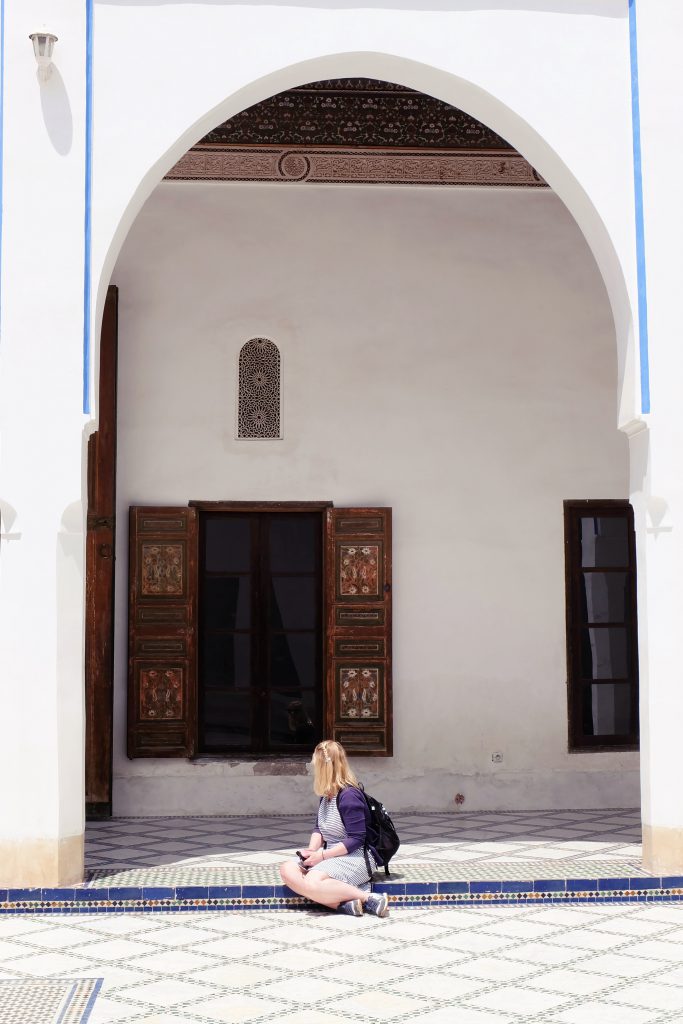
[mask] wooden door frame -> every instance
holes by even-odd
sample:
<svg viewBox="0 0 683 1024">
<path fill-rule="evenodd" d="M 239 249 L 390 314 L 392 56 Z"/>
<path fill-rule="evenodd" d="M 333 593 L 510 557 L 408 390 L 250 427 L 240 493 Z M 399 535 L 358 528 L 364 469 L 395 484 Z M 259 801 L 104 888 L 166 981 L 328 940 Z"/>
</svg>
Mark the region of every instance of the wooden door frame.
<svg viewBox="0 0 683 1024">
<path fill-rule="evenodd" d="M 118 328 L 118 288 L 109 285 L 104 308 L 101 334 L 99 374 L 98 430 L 89 437 L 87 468 L 88 492 L 86 548 L 85 659 L 85 790 L 86 818 L 95 820 L 112 817 L 113 692 L 114 654 L 114 602 L 116 483 L 116 431 Z"/>
</svg>

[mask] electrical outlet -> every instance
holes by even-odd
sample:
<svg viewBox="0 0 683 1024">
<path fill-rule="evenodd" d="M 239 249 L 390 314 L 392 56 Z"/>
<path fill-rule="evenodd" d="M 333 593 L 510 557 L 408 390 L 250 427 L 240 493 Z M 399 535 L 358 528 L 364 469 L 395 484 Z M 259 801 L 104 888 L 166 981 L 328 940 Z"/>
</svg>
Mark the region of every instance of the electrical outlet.
<svg viewBox="0 0 683 1024">
<path fill-rule="evenodd" d="M 500 752 L 494 752 L 491 756 L 492 763 L 499 764 L 503 762 L 503 754 Z"/>
</svg>

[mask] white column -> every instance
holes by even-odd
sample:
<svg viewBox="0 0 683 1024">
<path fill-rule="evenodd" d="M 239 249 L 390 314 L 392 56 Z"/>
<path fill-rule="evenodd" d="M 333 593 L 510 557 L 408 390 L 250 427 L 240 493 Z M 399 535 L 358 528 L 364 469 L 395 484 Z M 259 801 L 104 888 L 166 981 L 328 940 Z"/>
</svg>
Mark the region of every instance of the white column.
<svg viewBox="0 0 683 1024">
<path fill-rule="evenodd" d="M 640 641 L 642 810 L 645 868 L 659 874 L 683 874 L 683 798 L 681 794 L 683 739 L 683 363 L 680 250 L 683 227 L 683 207 L 678 170 L 683 151 L 680 135 L 673 130 L 683 108 L 680 68 L 680 49 L 683 42 L 683 7 L 678 0 L 637 0 L 646 263 L 647 270 L 652 411 L 648 429 L 632 438 L 632 491 L 637 523 L 638 545 Z"/>
<path fill-rule="evenodd" d="M 85 4 L 82 0 L 22 1 L 5 8 L 4 195 L 0 369 L 0 509 L 1 513 L 0 572 L 0 886 L 58 885 L 80 881 L 83 874 L 84 782 L 83 641 L 83 508 L 84 482 L 82 388 L 84 224 Z M 54 53 L 55 70 L 48 82 L 39 82 L 29 34 L 43 27 L 59 36 Z"/>
</svg>

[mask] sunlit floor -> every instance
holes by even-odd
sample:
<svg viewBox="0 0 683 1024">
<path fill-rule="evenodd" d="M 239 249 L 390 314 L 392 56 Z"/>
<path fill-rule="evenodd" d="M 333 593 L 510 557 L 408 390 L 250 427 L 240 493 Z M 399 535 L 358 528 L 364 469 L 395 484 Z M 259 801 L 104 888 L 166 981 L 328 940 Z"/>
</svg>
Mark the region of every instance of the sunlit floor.
<svg viewBox="0 0 683 1024">
<path fill-rule="evenodd" d="M 403 844 L 391 865 L 393 877 L 408 881 L 622 877 L 642 875 L 639 810 L 616 810 L 572 810 L 528 812 L 401 814 L 394 817 Z M 290 816 L 263 817 L 197 817 L 116 819 L 88 825 L 86 839 L 87 878 L 93 885 L 134 885 L 269 884 L 280 883 L 276 865 L 310 837 L 312 817 Z"/>
<path fill-rule="evenodd" d="M 134 1024 L 220 1024 L 346 1024 L 385 1021 L 407 1024 L 655 1024 L 683 1020 L 683 906 L 670 904 L 614 904 L 573 906 L 485 906 L 462 908 L 392 910 L 388 919 L 354 918 L 311 910 L 175 914 L 132 914 L 56 917 L 24 915 L 0 917 L 0 1019 L 5 1024 L 33 1024 L 130 1022 Z M 73 979 L 103 979 L 102 989 L 90 1003 L 61 1018 L 41 995 L 49 978 L 62 980 L 65 992 Z"/>
</svg>

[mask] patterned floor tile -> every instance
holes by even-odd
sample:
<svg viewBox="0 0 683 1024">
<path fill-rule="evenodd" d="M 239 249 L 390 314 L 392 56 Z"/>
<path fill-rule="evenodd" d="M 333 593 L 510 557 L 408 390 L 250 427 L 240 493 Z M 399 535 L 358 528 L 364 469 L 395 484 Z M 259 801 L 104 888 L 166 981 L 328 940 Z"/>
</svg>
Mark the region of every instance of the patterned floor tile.
<svg viewBox="0 0 683 1024">
<path fill-rule="evenodd" d="M 514 1006 L 517 1013 L 530 1014 L 546 1013 L 557 1008 L 568 1000 L 563 994 L 554 994 L 532 990 L 526 987 L 511 985 L 507 985 L 494 991 L 468 998 L 466 1003 L 473 1008 L 509 1012 L 510 1008 Z"/>
<path fill-rule="evenodd" d="M 491 1012 L 465 1007 L 458 1007 L 456 1017 L 452 1007 L 444 1007 L 436 1010 L 423 1012 L 418 1015 L 402 1019 L 401 1024 L 512 1024 L 512 1018 L 497 1012 Z M 588 1024 L 584 1020 L 583 1024 Z"/>
<path fill-rule="evenodd" d="M 209 1020 L 218 1024 L 245 1024 L 245 1022 L 261 1018 L 266 1014 L 278 1013 L 278 1017 L 289 1008 L 283 1005 L 280 1010 L 274 1001 L 267 1000 L 260 1000 L 251 995 L 244 994 L 233 997 L 229 1000 L 218 998 L 197 1001 L 192 1007 L 193 1014 L 201 1018 Z M 174 1024 L 178 1024 L 178 1018 L 174 1017 Z"/>
<path fill-rule="evenodd" d="M 553 1024 L 653 1024 L 659 1015 L 657 1011 L 610 1005 L 603 1002 L 591 1001 L 572 1008 L 552 1018 Z"/>
<path fill-rule="evenodd" d="M 134 985 L 126 990 L 126 1000 L 162 1007 L 179 1006 L 190 1003 L 194 1003 L 203 997 L 209 997 L 212 988 L 195 983 L 190 983 L 167 976 L 162 979 L 153 982 L 140 985 Z"/>
<path fill-rule="evenodd" d="M 624 986 L 618 993 L 608 998 L 608 1002 L 662 1011 L 678 1011 L 683 1018 L 683 990 L 677 987 L 658 984 L 658 979 L 650 982 L 642 981 Z"/>
<path fill-rule="evenodd" d="M 415 997 L 402 995 L 398 995 L 378 990 L 366 990 L 357 994 L 347 994 L 343 1008 L 345 1014 L 355 1014 L 362 1019 L 376 1021 L 384 1021 L 391 1017 L 418 1012 L 424 1005 L 423 1001 Z"/>
<path fill-rule="evenodd" d="M 13 973 L 24 976 L 41 977 L 59 977 L 72 974 L 87 975 L 92 969 L 92 962 L 81 956 L 52 952 L 33 956 L 24 954 L 19 959 L 11 960 L 11 969 Z"/>
<path fill-rule="evenodd" d="M 679 935 L 678 919 L 651 922 L 649 916 L 671 907 L 616 904 L 575 908 L 535 906 L 394 910 L 385 922 L 368 917 L 357 920 L 315 911 L 196 913 L 182 923 L 172 914 L 87 917 L 74 928 L 70 918 L 44 918 L 46 930 L 73 929 L 66 948 L 31 954 L 31 932 L 13 937 L 22 956 L 0 962 L 0 969 L 41 959 L 47 972 L 68 957 L 79 963 L 83 951 L 93 975 L 104 977 L 104 985 L 90 1024 L 150 1024 L 157 1021 L 187 1024 L 281 1024 L 286 1020 L 308 1024 L 330 1015 L 347 1024 L 392 1020 L 397 1024 L 421 1021 L 488 1024 L 598 1024 L 615 1019 L 621 1024 L 658 1024 L 679 1019 L 683 996 L 683 965 L 679 958 L 681 944 L 666 937 Z M 137 949 L 128 959 L 104 960 L 97 958 L 111 941 L 129 943 Z M 598 934 L 612 945 L 603 951 L 581 948 L 586 932 Z M 504 927 L 522 922 L 532 926 L 504 936 L 490 934 L 492 926 Z M 350 974 L 354 976 L 360 1002 L 350 1005 L 345 997 Z M 656 943 L 656 958 L 640 959 L 634 954 L 641 946 Z M 545 921 L 553 933 L 548 942 L 531 937 Z M 633 925 L 639 921 L 660 928 L 654 939 L 646 927 L 642 939 Z M 215 943 L 226 943 L 221 952 L 206 952 Z M 124 931 L 113 923 L 127 920 Z M 0 942 L 6 940 L 0 920 Z"/>
<path fill-rule="evenodd" d="M 27 981 L 21 980 L 0 982 L 0 1020 L 5 1024 L 71 1024 L 85 1024 L 89 1017 L 93 1001 L 100 986 L 100 979 L 57 979 L 53 980 Z"/>
<path fill-rule="evenodd" d="M 582 966 L 589 972 L 600 974 L 612 979 L 632 978 L 649 974 L 661 968 L 661 961 L 654 959 L 648 959 L 638 956 L 627 955 L 631 950 L 627 948 L 623 953 L 610 952 L 582 960 Z"/>
<path fill-rule="evenodd" d="M 348 1024 L 349 1017 L 343 1018 L 328 1010 L 323 1010 L 319 1011 L 308 1008 L 302 1011 L 295 1011 L 291 1013 L 284 1013 L 278 1020 L 278 1024 Z"/>
<path fill-rule="evenodd" d="M 531 988 L 565 994 L 567 997 L 593 995 L 608 989 L 614 985 L 614 979 L 586 971 L 582 963 L 576 965 L 576 969 L 566 968 L 543 972 L 542 976 L 525 980 L 525 985 Z"/>
</svg>

